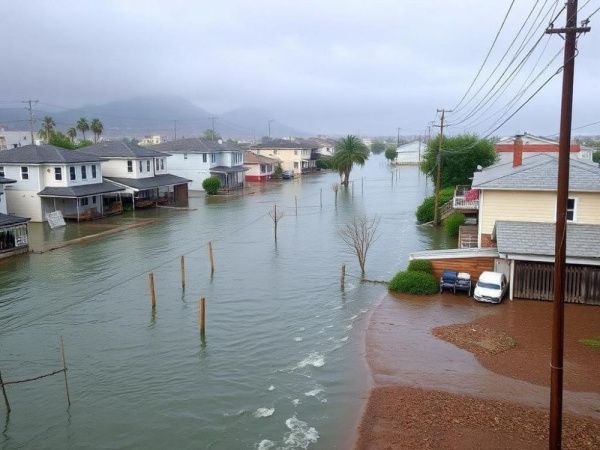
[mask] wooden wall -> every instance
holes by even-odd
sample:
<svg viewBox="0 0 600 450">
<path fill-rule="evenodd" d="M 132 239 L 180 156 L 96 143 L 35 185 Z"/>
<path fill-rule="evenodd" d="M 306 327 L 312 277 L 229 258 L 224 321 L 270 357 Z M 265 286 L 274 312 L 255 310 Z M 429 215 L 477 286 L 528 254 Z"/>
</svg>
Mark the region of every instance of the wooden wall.
<svg viewBox="0 0 600 450">
<path fill-rule="evenodd" d="M 477 281 L 481 273 L 485 271 L 494 271 L 494 257 L 463 257 L 465 258 L 441 259 L 432 259 L 433 272 L 436 277 L 440 277 L 443 270 L 454 270 L 460 272 L 466 272 L 470 274 L 473 281 Z"/>
</svg>

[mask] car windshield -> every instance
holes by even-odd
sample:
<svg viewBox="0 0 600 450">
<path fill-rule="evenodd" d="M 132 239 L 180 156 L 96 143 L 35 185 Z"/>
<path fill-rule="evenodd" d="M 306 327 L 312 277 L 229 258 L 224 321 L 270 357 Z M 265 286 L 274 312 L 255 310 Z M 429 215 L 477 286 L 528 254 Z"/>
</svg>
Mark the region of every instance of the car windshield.
<svg viewBox="0 0 600 450">
<path fill-rule="evenodd" d="M 499 290 L 501 286 L 497 285 L 498 284 L 482 282 L 481 281 L 477 283 L 478 287 L 483 288 Z"/>
</svg>

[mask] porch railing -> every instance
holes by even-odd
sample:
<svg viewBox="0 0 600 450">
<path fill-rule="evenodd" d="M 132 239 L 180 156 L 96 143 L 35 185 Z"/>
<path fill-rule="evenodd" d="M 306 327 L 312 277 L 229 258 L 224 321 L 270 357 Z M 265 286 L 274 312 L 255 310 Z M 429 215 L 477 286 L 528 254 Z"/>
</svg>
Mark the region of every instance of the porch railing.
<svg viewBox="0 0 600 450">
<path fill-rule="evenodd" d="M 469 200 L 467 198 L 467 194 L 471 189 L 471 187 L 466 185 L 460 185 L 456 186 L 454 195 L 452 203 L 452 207 L 457 210 L 478 210 L 479 206 L 479 199 Z"/>
</svg>

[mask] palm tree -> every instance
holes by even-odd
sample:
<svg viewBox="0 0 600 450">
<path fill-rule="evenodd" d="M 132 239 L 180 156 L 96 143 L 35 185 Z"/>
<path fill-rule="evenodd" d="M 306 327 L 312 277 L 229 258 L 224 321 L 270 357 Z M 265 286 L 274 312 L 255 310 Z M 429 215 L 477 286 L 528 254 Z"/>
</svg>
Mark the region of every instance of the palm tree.
<svg viewBox="0 0 600 450">
<path fill-rule="evenodd" d="M 49 143 L 50 139 L 51 136 L 54 131 L 56 124 L 52 117 L 50 116 L 45 116 L 42 121 L 42 127 L 40 131 L 40 133 L 47 143 Z"/>
<path fill-rule="evenodd" d="M 102 123 L 99 119 L 95 118 L 93 119 L 92 119 L 90 127 L 92 132 L 94 133 L 94 143 L 96 143 L 103 131 L 103 125 Z"/>
<path fill-rule="evenodd" d="M 342 183 L 343 185 L 347 187 L 349 183 L 349 176 L 353 166 L 355 164 L 362 166 L 364 165 L 369 156 L 369 151 L 365 144 L 357 136 L 349 135 L 337 142 L 335 151 L 332 160 L 333 167 L 337 169 L 340 175 L 344 177 Z"/>
<path fill-rule="evenodd" d="M 74 145 L 74 139 L 76 138 L 77 134 L 77 129 L 74 127 L 72 127 L 67 130 L 67 134 L 71 140 L 71 141 Z"/>
<path fill-rule="evenodd" d="M 85 140 L 85 132 L 90 130 L 90 127 L 88 122 L 86 118 L 82 117 L 77 121 L 76 126 L 77 130 L 81 131 L 83 136 L 83 140 Z"/>
</svg>

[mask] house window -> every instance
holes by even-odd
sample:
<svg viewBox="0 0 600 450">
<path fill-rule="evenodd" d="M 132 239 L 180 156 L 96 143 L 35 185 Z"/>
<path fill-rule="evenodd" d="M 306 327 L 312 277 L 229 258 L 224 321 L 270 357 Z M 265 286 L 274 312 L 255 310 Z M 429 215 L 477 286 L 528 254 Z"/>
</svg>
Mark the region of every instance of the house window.
<svg viewBox="0 0 600 450">
<path fill-rule="evenodd" d="M 87 177 L 87 167 L 84 165 L 82 165 L 81 168 L 81 176 L 84 181 Z"/>
<path fill-rule="evenodd" d="M 133 171 L 133 164 L 132 160 L 128 160 L 127 163 L 127 171 L 128 173 L 132 173 Z"/>
<path fill-rule="evenodd" d="M 567 221 L 570 221 L 575 222 L 576 220 L 576 199 L 574 198 L 570 198 L 568 199 L 567 208 Z"/>
<path fill-rule="evenodd" d="M 4 177 L 5 175 L 4 167 L 0 166 L 0 177 Z"/>
<path fill-rule="evenodd" d="M 55 180 L 58 181 L 62 180 L 62 171 L 61 167 L 55 167 L 54 170 L 55 176 Z"/>
<path fill-rule="evenodd" d="M 96 201 L 96 196 L 92 196 L 92 203 L 95 204 L 96 204 L 96 203 L 97 199 Z"/>
<path fill-rule="evenodd" d="M 26 166 L 22 166 L 21 169 L 21 179 L 24 180 L 28 180 L 29 178 L 28 167 Z"/>
<path fill-rule="evenodd" d="M 298 154 L 298 150 L 294 150 L 294 155 L 297 155 Z"/>
<path fill-rule="evenodd" d="M 146 168 L 147 172 L 150 172 L 151 168 L 151 165 L 150 160 L 147 160 L 146 163 Z"/>
<path fill-rule="evenodd" d="M 155 159 L 155 169 L 156 171 L 160 170 L 160 166 L 159 159 Z"/>
<path fill-rule="evenodd" d="M 203 153 L 202 156 L 203 163 L 206 163 L 207 161 L 207 154 L 205 153 Z"/>
<path fill-rule="evenodd" d="M 273 150 L 273 154 L 277 155 L 278 151 L 279 150 L 275 149 Z"/>
<path fill-rule="evenodd" d="M 164 165 L 165 159 L 163 158 L 162 157 L 160 161 L 161 163 L 161 170 L 164 170 Z"/>
<path fill-rule="evenodd" d="M 216 156 L 215 154 L 211 154 L 211 163 L 215 163 L 216 161 Z"/>
<path fill-rule="evenodd" d="M 184 153 L 183 156 L 184 159 L 188 159 L 188 157 L 187 153 Z"/>
<path fill-rule="evenodd" d="M 97 176 L 97 172 L 96 165 L 92 165 L 91 168 L 92 178 L 96 178 Z"/>
<path fill-rule="evenodd" d="M 87 206 L 89 203 L 89 201 L 87 197 L 85 198 L 81 198 L 80 201 L 80 206 Z"/>
<path fill-rule="evenodd" d="M 74 165 L 69 167 L 70 176 L 70 180 L 72 181 L 76 180 L 76 174 Z"/>
<path fill-rule="evenodd" d="M 140 173 L 143 172 L 143 163 L 140 159 L 139 164 L 139 169 Z"/>
<path fill-rule="evenodd" d="M 299 164 L 298 161 L 295 161 L 294 164 L 294 169 L 298 169 L 299 168 Z"/>
</svg>

